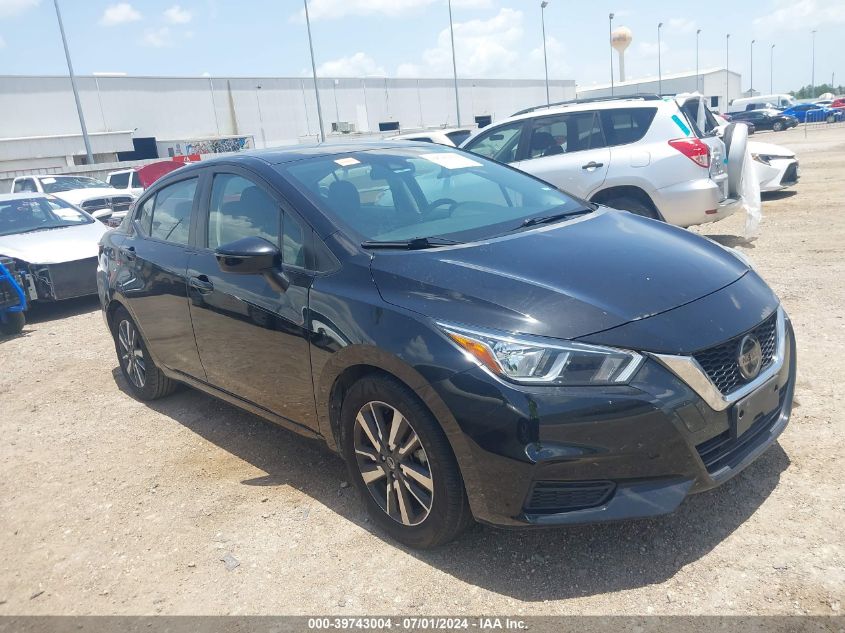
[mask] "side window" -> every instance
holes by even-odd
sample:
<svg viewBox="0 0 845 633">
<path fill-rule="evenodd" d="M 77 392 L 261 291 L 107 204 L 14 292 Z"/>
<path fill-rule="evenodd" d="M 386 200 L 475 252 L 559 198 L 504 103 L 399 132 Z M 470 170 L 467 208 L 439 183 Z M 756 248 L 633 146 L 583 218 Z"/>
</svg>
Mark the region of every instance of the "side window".
<svg viewBox="0 0 845 633">
<path fill-rule="evenodd" d="M 596 112 L 578 112 L 540 118 L 534 122 L 529 145 L 527 158 L 536 158 L 565 153 L 569 153 L 602 147 L 606 146 Z"/>
<path fill-rule="evenodd" d="M 13 187 L 13 193 L 19 193 L 24 191 L 23 187 L 24 181 L 25 180 L 16 180 Z"/>
<path fill-rule="evenodd" d="M 156 193 L 150 232 L 150 237 L 180 244 L 188 244 L 191 215 L 198 179 L 192 178 L 172 184 L 161 189 Z"/>
<path fill-rule="evenodd" d="M 303 268 L 306 266 L 304 245 L 305 239 L 305 232 L 301 224 L 291 216 L 286 213 L 283 221 L 284 225 L 282 245 L 282 259 L 283 263 Z"/>
<path fill-rule="evenodd" d="M 150 233 L 152 224 L 153 210 L 155 202 L 155 196 L 153 195 L 144 202 L 138 209 L 136 217 L 137 221 L 141 228 L 142 233 L 147 236 L 150 236 Z"/>
<path fill-rule="evenodd" d="M 30 178 L 25 178 L 16 182 L 14 192 L 37 192 L 37 189 L 34 180 Z"/>
<path fill-rule="evenodd" d="M 130 187 L 133 188 L 141 188 L 143 187 L 141 183 L 137 172 L 133 171 L 132 174 L 131 183 Z"/>
<path fill-rule="evenodd" d="M 605 110 L 601 111 L 601 119 L 608 144 L 612 146 L 633 143 L 642 139 L 648 130 L 657 112 L 657 108 L 621 108 L 619 109 Z"/>
<path fill-rule="evenodd" d="M 110 175 L 108 181 L 112 186 L 116 188 L 123 189 L 127 188 L 129 180 L 129 172 L 125 172 L 121 173 L 115 174 Z"/>
<path fill-rule="evenodd" d="M 467 145 L 466 150 L 504 163 L 514 162 L 517 158 L 517 151 L 525 121 L 518 121 L 513 123 L 504 125 L 484 133 Z"/>
<path fill-rule="evenodd" d="M 247 237 L 260 237 L 270 242 L 278 247 L 280 243 L 281 211 L 277 202 L 267 193 L 251 180 L 235 174 L 216 174 L 213 179 L 208 227 L 208 248 L 215 249 L 221 245 Z"/>
</svg>

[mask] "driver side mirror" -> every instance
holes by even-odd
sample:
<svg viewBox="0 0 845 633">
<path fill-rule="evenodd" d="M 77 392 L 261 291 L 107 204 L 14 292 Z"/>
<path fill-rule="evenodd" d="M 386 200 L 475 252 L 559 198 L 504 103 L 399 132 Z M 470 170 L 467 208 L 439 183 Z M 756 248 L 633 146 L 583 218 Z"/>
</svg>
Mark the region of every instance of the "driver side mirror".
<svg viewBox="0 0 845 633">
<path fill-rule="evenodd" d="M 218 247 L 215 251 L 215 256 L 219 267 L 222 272 L 238 274 L 261 274 L 278 292 L 285 292 L 291 283 L 280 267 L 281 261 L 281 253 L 277 247 L 265 239 L 253 236 L 241 239 Z"/>
</svg>

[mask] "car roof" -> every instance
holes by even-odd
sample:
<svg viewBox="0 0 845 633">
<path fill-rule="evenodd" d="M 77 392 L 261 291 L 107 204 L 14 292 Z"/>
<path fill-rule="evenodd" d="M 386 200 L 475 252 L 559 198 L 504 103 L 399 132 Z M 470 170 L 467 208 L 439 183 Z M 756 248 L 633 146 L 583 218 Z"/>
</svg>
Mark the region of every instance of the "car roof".
<svg viewBox="0 0 845 633">
<path fill-rule="evenodd" d="M 290 163 L 310 158 L 347 154 L 353 152 L 367 151 L 383 149 L 401 149 L 406 150 L 414 145 L 405 142 L 383 141 L 379 142 L 371 141 L 352 141 L 336 143 L 324 143 L 309 145 L 299 145 L 269 149 L 252 150 L 191 163 L 171 173 L 184 173 L 199 168 L 221 163 L 238 163 L 260 161 L 270 164 L 279 164 Z M 454 148 L 439 146 L 432 150 L 430 144 L 426 144 L 427 151 L 447 151 Z"/>
<path fill-rule="evenodd" d="M 0 194 L 0 201 L 4 201 L 24 199 L 45 198 L 52 198 L 52 196 L 43 193 L 35 192 L 20 192 L 18 193 L 10 193 Z"/>
</svg>

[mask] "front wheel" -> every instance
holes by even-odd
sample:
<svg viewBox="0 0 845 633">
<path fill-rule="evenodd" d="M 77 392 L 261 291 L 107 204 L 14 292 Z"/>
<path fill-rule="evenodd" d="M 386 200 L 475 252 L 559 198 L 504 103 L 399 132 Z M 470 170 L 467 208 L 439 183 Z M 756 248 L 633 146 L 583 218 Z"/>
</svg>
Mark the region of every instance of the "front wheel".
<svg viewBox="0 0 845 633">
<path fill-rule="evenodd" d="M 384 376 L 364 377 L 352 386 L 344 400 L 341 411 L 343 453 L 351 479 L 358 490 L 372 519 L 394 539 L 415 548 L 431 548 L 453 540 L 471 523 L 472 519 L 461 475 L 447 438 L 439 424 L 411 390 L 394 379 Z"/>
<path fill-rule="evenodd" d="M 828 115 L 826 119 L 826 122 L 830 124 L 835 122 L 836 121 L 836 117 L 833 115 Z"/>
<path fill-rule="evenodd" d="M 25 324 L 25 316 L 23 312 L 7 312 L 4 320 L 0 320 L 0 334 L 8 336 L 15 335 L 21 332 Z"/>
</svg>

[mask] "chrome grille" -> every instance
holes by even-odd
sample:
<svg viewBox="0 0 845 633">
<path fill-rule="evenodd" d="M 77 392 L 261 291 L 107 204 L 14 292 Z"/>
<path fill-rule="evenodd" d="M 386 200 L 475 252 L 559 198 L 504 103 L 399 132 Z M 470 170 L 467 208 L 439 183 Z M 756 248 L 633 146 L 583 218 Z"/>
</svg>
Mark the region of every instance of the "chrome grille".
<svg viewBox="0 0 845 633">
<path fill-rule="evenodd" d="M 772 363 L 777 345 L 777 314 L 775 313 L 750 331 L 735 337 L 724 343 L 698 352 L 693 355 L 696 360 L 709 378 L 722 394 L 729 394 L 747 382 L 742 376 L 739 370 L 738 361 L 740 343 L 745 335 L 752 334 L 760 341 L 762 353 L 762 371 Z"/>
</svg>

